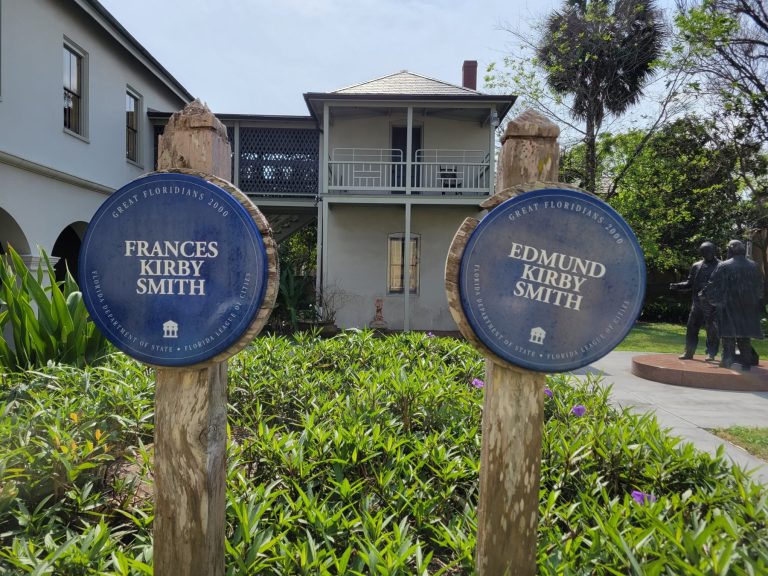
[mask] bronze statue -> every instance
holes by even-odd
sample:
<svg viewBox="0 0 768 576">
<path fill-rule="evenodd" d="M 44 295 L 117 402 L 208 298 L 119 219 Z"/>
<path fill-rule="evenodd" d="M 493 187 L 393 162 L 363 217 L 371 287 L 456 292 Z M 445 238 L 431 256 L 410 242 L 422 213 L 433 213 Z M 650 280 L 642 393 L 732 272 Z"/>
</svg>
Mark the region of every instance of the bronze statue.
<svg viewBox="0 0 768 576">
<path fill-rule="evenodd" d="M 720 366 L 728 368 L 735 362 L 739 362 L 745 371 L 757 362 L 750 343 L 751 338 L 763 339 L 760 323 L 760 312 L 763 286 L 761 274 L 754 263 L 746 258 L 746 249 L 741 241 L 733 240 L 728 243 L 728 259 L 718 265 L 703 293 L 706 299 L 718 308 L 718 326 L 723 342 L 723 350 Z M 736 356 L 735 349 L 738 344 L 740 357 Z"/>
<path fill-rule="evenodd" d="M 698 248 L 703 260 L 695 262 L 692 266 L 687 281 L 670 284 L 670 289 L 684 291 L 690 290 L 692 294 L 692 304 L 687 323 L 685 352 L 678 358 L 683 359 L 692 359 L 697 348 L 700 328 L 704 325 L 706 330 L 706 361 L 714 361 L 718 351 L 719 340 L 716 308 L 706 299 L 700 296 L 700 293 L 708 283 L 712 274 L 720 262 L 715 256 L 716 250 L 715 245 L 711 242 L 705 242 Z"/>
</svg>

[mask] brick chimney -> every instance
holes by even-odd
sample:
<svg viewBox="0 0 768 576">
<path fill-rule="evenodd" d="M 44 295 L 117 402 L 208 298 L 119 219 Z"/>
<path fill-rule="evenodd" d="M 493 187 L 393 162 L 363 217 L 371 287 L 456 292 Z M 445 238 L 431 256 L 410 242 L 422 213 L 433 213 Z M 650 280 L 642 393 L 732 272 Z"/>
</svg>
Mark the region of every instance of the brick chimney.
<svg viewBox="0 0 768 576">
<path fill-rule="evenodd" d="M 469 89 L 476 90 L 477 88 L 477 72 L 478 62 L 475 60 L 464 60 L 462 68 L 462 86 Z"/>
</svg>

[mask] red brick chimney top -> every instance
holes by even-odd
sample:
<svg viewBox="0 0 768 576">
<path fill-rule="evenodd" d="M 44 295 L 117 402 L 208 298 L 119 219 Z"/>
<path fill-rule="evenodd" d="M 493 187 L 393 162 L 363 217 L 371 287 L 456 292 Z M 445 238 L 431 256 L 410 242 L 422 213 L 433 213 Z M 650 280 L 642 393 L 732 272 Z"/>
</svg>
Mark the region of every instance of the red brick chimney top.
<svg viewBox="0 0 768 576">
<path fill-rule="evenodd" d="M 478 62 L 475 60 L 464 60 L 462 68 L 462 86 L 469 89 L 476 90 L 477 88 L 477 72 Z"/>
</svg>

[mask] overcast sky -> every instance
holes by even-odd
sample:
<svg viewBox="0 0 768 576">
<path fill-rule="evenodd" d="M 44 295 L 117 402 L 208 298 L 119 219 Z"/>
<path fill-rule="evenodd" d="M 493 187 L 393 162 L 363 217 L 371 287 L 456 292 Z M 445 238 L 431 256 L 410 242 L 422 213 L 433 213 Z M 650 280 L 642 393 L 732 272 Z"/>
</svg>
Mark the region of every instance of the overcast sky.
<svg viewBox="0 0 768 576">
<path fill-rule="evenodd" d="M 536 21 L 561 4 L 560 0 L 143 0 L 99 0 L 193 95 L 206 101 L 215 113 L 307 114 L 302 93 L 331 91 L 405 69 L 460 85 L 463 60 L 479 60 L 478 88 L 482 90 L 482 77 L 486 66 L 514 49 L 509 33 L 499 28 L 505 25 L 522 26 Z M 661 5 L 670 5 L 673 0 L 663 0 Z"/>
</svg>

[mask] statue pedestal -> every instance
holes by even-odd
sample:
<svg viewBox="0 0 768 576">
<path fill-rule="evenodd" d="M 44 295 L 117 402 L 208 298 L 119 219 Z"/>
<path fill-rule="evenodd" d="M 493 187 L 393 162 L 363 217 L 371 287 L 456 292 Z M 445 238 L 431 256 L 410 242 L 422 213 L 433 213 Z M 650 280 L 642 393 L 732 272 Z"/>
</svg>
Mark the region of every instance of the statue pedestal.
<svg viewBox="0 0 768 576">
<path fill-rule="evenodd" d="M 718 367 L 716 362 L 706 363 L 703 356 L 697 356 L 690 360 L 681 360 L 674 354 L 651 354 L 635 356 L 632 360 L 632 373 L 640 378 L 673 385 L 699 388 L 735 391 L 768 391 L 768 369 L 762 366 L 752 366 L 750 371 L 743 372 L 740 365 L 735 364 L 729 369 Z"/>
</svg>

